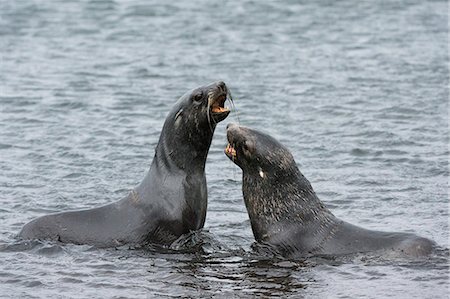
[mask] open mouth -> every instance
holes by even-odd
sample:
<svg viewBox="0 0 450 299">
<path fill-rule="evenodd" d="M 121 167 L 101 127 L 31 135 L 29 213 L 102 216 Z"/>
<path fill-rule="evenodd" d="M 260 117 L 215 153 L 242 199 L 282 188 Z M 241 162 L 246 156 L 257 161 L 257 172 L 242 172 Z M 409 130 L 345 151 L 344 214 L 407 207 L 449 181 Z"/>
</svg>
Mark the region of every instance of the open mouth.
<svg viewBox="0 0 450 299">
<path fill-rule="evenodd" d="M 225 102 L 227 98 L 226 94 L 222 94 L 216 98 L 213 102 L 211 106 L 211 112 L 214 113 L 220 113 L 229 112 L 229 109 L 224 106 Z"/>
<path fill-rule="evenodd" d="M 234 148 L 229 142 L 227 145 L 227 146 L 224 151 L 227 156 L 233 159 L 237 156 L 236 150 Z"/>
<path fill-rule="evenodd" d="M 210 107 L 211 115 L 213 116 L 214 120 L 218 122 L 221 121 L 227 117 L 230 112 L 230 110 L 226 107 L 225 106 L 225 102 L 227 98 L 227 94 L 226 93 L 222 93 L 215 98 L 210 101 Z"/>
</svg>

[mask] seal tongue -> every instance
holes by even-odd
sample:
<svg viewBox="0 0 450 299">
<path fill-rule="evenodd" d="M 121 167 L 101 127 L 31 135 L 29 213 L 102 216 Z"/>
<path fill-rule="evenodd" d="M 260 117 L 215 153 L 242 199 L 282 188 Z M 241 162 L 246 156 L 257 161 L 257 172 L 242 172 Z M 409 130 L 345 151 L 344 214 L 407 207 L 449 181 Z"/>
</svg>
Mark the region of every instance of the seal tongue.
<svg viewBox="0 0 450 299">
<path fill-rule="evenodd" d="M 227 112 L 230 110 L 224 106 L 226 100 L 226 96 L 224 95 L 222 96 L 221 96 L 214 101 L 211 106 L 211 112 L 216 113 L 222 113 Z"/>
<path fill-rule="evenodd" d="M 224 107 L 220 107 L 218 104 L 217 106 L 213 106 L 211 110 L 214 113 L 220 113 L 229 111 L 229 109 Z"/>
</svg>

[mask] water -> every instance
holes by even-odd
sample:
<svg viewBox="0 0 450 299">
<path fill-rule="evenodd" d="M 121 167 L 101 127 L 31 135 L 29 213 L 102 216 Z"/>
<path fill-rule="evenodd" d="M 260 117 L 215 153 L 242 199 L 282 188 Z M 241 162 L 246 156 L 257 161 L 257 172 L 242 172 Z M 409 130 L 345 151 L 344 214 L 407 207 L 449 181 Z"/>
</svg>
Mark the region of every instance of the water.
<svg viewBox="0 0 450 299">
<path fill-rule="evenodd" d="M 448 256 L 449 238 L 448 179 L 448 5 L 446 1 L 258 1 L 228 1 L 224 3 L 197 0 L 166 4 L 155 1 L 55 1 L 21 0 L 0 2 L 0 244 L 0 297 L 30 298 L 67 297 L 79 298 L 96 297 L 138 298 L 147 297 L 236 297 L 275 296 L 299 298 L 445 298 L 449 292 Z M 148 170 L 165 116 L 177 98 L 189 89 L 221 79 L 231 88 L 237 108 L 229 118 L 218 126 L 207 162 L 209 205 L 204 232 L 198 235 L 203 250 L 196 252 L 155 252 L 129 248 L 107 249 L 47 243 L 20 243 L 15 238 L 23 224 L 36 217 L 53 212 L 95 207 L 118 199 L 139 183 Z M 320 197 L 339 218 L 370 229 L 411 232 L 431 238 L 439 244 L 439 252 L 427 259 L 398 261 L 384 260 L 374 257 L 357 257 L 341 260 L 315 258 L 302 261 L 286 261 L 255 256 L 251 249 L 253 239 L 241 192 L 241 171 L 224 156 L 226 122 L 239 120 L 240 124 L 269 132 L 290 148 L 300 167 Z"/>
</svg>

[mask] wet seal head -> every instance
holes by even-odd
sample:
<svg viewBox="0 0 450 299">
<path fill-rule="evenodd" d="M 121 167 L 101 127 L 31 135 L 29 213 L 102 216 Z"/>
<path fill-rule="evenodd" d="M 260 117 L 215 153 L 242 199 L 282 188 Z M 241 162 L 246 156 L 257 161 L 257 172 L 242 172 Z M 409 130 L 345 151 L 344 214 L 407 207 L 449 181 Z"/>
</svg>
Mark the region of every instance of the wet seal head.
<svg viewBox="0 0 450 299">
<path fill-rule="evenodd" d="M 157 149 L 160 152 L 170 153 L 170 160 L 181 169 L 189 168 L 188 164 L 204 165 L 205 160 L 217 123 L 223 120 L 229 115 L 230 111 L 225 105 L 227 99 L 232 101 L 229 90 L 224 82 L 218 81 L 207 85 L 196 88 L 184 94 L 176 103 L 167 116 Z"/>
<path fill-rule="evenodd" d="M 280 255 L 288 257 L 302 257 L 312 255 L 338 255 L 369 252 L 385 253 L 389 256 L 421 256 L 429 254 L 434 246 L 434 241 L 409 233 L 373 231 L 350 224 L 335 217 L 317 196 L 309 182 L 299 170 L 292 155 L 286 147 L 270 136 L 261 132 L 234 124 L 228 124 L 227 129 L 228 144 L 224 153 L 243 170 L 242 188 L 243 195 L 255 240 L 259 243 L 268 246 Z"/>
<path fill-rule="evenodd" d="M 228 144 L 224 152 L 234 163 L 247 172 L 257 174 L 262 177 L 269 176 L 283 177 L 296 170 L 294 158 L 288 149 L 271 136 L 233 123 L 227 124 L 227 134 Z"/>
<path fill-rule="evenodd" d="M 199 87 L 183 95 L 172 110 L 174 120 L 176 125 L 185 127 L 189 124 L 194 124 L 196 130 L 206 127 L 213 129 L 216 124 L 225 119 L 231 111 L 224 105 L 228 97 L 231 101 L 230 93 L 225 83 L 220 81 Z"/>
</svg>

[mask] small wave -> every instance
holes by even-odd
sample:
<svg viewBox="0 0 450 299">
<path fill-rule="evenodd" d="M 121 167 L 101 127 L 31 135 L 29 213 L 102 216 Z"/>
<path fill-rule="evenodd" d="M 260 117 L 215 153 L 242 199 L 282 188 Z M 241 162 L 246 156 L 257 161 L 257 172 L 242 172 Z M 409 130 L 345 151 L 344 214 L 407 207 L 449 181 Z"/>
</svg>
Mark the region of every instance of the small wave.
<svg viewBox="0 0 450 299">
<path fill-rule="evenodd" d="M 0 150 L 3 149 L 7 149 L 13 147 L 12 145 L 8 144 L 0 143 Z"/>
<path fill-rule="evenodd" d="M 74 172 L 75 173 L 71 173 L 62 177 L 64 179 L 70 179 L 77 178 L 87 175 L 86 173 Z"/>
</svg>

